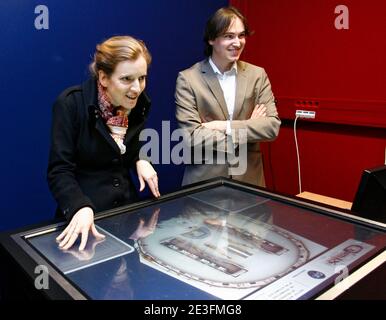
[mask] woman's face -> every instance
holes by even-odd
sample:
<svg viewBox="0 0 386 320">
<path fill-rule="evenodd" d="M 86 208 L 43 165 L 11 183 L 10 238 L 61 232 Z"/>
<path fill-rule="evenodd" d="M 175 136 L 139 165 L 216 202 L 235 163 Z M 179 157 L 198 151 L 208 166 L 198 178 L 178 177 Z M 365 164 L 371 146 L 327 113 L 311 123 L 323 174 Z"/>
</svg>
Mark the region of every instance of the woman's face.
<svg viewBox="0 0 386 320">
<path fill-rule="evenodd" d="M 115 106 L 120 106 L 126 109 L 133 109 L 136 105 L 139 96 L 145 88 L 146 84 L 147 68 L 147 64 L 142 54 L 137 60 L 133 61 L 128 60 L 118 63 L 113 73 L 108 77 L 103 71 L 99 70 L 99 80 L 103 87 L 105 87 L 107 95 L 111 103 Z"/>
</svg>

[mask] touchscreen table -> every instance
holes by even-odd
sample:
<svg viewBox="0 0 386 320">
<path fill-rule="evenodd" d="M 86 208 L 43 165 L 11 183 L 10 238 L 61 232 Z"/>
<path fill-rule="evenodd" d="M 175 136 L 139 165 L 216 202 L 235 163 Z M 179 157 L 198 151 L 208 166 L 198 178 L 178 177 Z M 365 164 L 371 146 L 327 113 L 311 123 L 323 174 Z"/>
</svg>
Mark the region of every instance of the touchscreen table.
<svg viewBox="0 0 386 320">
<path fill-rule="evenodd" d="M 214 182 L 203 184 L 151 201 L 104 213 L 96 219 L 97 229 L 107 237 L 102 242 L 91 238 L 84 252 L 78 252 L 79 241 L 69 250 L 60 250 L 54 239 L 65 226 L 61 225 L 48 226 L 11 236 L 38 263 L 48 266 L 51 277 L 59 283 L 63 281 L 73 288 L 74 298 L 105 299 L 304 299 L 315 298 L 368 262 L 384 253 L 386 245 L 386 237 L 384 225 L 354 218 L 327 208 L 323 208 L 226 180 L 221 179 Z"/>
</svg>

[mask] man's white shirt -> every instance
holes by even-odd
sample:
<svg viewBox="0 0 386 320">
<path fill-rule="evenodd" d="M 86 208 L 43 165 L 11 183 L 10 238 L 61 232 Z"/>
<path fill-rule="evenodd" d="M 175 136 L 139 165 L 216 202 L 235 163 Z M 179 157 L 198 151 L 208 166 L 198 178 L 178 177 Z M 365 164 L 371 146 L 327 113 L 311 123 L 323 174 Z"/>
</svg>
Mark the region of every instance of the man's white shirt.
<svg viewBox="0 0 386 320">
<path fill-rule="evenodd" d="M 236 86 L 237 66 L 236 61 L 233 65 L 230 70 L 223 73 L 222 74 L 210 57 L 209 62 L 213 70 L 216 75 L 222 89 L 228 112 L 229 116 L 227 120 L 226 134 L 231 136 L 231 122 L 235 106 Z"/>
</svg>

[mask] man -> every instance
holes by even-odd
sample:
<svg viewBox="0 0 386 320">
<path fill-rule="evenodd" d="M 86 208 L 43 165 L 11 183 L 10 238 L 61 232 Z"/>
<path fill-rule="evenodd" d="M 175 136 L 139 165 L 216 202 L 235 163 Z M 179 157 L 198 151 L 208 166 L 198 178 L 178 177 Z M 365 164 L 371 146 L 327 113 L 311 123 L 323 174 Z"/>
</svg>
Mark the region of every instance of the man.
<svg viewBox="0 0 386 320">
<path fill-rule="evenodd" d="M 281 123 L 276 109 L 274 96 L 271 90 L 270 82 L 264 69 L 239 60 L 241 54 L 244 48 L 249 31 L 246 19 L 238 10 L 232 7 L 220 8 L 208 21 L 205 30 L 204 40 L 206 45 L 205 53 L 208 58 L 179 73 L 177 80 L 175 96 L 176 106 L 176 118 L 181 128 L 187 132 L 188 140 L 194 151 L 191 163 L 186 165 L 182 184 L 184 185 L 220 176 L 230 177 L 237 180 L 260 186 L 265 186 L 262 158 L 259 142 L 272 140 L 277 137 Z M 239 153 L 238 163 L 240 168 L 245 163 L 244 170 L 236 172 L 234 160 Z M 204 156 L 196 157 L 199 152 L 203 145 L 205 150 Z M 208 151 L 212 152 L 208 159 Z"/>
</svg>

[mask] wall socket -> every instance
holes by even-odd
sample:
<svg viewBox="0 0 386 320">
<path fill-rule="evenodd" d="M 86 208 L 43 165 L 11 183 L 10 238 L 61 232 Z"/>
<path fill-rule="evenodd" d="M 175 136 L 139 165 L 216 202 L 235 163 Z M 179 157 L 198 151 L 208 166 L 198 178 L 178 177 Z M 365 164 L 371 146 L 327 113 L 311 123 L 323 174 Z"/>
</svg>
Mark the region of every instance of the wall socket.
<svg viewBox="0 0 386 320">
<path fill-rule="evenodd" d="M 303 118 L 310 118 L 314 119 L 316 114 L 316 112 L 314 111 L 300 110 L 296 110 L 295 115 L 296 117 Z"/>
</svg>

